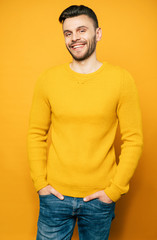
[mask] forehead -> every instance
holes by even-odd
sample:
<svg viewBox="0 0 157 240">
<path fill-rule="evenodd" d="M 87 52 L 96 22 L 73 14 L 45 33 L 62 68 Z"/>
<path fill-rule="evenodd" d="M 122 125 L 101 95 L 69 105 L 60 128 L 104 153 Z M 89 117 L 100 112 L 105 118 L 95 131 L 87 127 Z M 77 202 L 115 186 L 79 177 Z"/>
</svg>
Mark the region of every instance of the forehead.
<svg viewBox="0 0 157 240">
<path fill-rule="evenodd" d="M 93 28 L 94 27 L 94 23 L 93 19 L 89 17 L 86 15 L 80 15 L 78 16 L 65 19 L 64 23 L 63 24 L 63 30 L 71 30 L 71 31 L 76 29 L 77 28 L 81 26 L 85 26 L 89 28 Z"/>
</svg>

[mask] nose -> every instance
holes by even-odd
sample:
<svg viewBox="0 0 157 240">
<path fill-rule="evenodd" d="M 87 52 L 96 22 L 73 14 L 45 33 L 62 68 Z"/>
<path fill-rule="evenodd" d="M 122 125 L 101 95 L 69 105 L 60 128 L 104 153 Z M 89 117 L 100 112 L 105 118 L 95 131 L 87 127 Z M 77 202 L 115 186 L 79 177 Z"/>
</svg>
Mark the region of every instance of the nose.
<svg viewBox="0 0 157 240">
<path fill-rule="evenodd" d="M 80 39 L 80 37 L 79 33 L 75 32 L 77 33 L 73 33 L 72 36 L 72 41 L 76 41 Z"/>
</svg>

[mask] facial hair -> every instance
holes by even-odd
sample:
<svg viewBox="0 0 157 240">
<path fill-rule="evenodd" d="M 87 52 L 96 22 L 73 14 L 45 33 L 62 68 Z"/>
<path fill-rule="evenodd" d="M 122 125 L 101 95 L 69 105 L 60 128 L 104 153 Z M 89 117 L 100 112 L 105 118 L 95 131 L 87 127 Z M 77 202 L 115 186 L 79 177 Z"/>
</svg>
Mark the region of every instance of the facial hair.
<svg viewBox="0 0 157 240">
<path fill-rule="evenodd" d="M 78 57 L 73 54 L 67 46 L 66 46 L 69 52 L 76 61 L 81 61 L 85 60 L 91 56 L 95 50 L 96 48 L 96 35 L 94 35 L 92 39 L 89 41 L 89 45 L 87 50 L 84 55 L 79 57 L 78 55 Z M 73 44 L 78 42 L 79 44 L 79 41 L 75 41 L 77 42 L 73 42 Z"/>
</svg>

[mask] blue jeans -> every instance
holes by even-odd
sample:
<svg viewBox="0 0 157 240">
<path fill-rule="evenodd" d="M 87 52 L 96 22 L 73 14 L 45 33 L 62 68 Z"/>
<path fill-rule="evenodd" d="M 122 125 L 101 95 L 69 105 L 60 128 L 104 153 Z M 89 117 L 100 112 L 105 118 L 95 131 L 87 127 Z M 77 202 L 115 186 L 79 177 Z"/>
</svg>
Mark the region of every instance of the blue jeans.
<svg viewBox="0 0 157 240">
<path fill-rule="evenodd" d="M 108 238 L 112 219 L 115 217 L 114 212 L 115 207 L 115 203 L 113 202 L 109 204 L 103 202 L 98 199 L 95 199 L 88 202 L 84 202 L 83 198 L 79 198 L 64 196 L 64 200 L 61 200 L 51 194 L 52 195 L 39 195 L 40 201 L 40 209 L 38 223 L 38 227 L 37 236 L 36 240 L 70 240 L 72 236 L 75 225 L 77 218 L 79 237 L 80 240 L 107 240 Z"/>
</svg>

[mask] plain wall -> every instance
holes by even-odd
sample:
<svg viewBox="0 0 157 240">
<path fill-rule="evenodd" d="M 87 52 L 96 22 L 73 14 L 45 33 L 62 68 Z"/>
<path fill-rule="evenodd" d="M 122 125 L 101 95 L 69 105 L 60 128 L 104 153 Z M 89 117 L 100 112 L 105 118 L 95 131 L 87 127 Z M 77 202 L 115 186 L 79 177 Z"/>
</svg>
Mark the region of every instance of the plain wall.
<svg viewBox="0 0 157 240">
<path fill-rule="evenodd" d="M 97 48 L 97 56 L 100 61 L 107 61 L 112 64 L 121 66 L 128 70 L 134 78 L 138 87 L 143 119 L 144 143 L 144 150 L 137 169 L 133 178 L 131 181 L 129 193 L 118 201 L 116 205 L 116 217 L 113 221 L 109 240 L 153 240 L 157 239 L 156 217 L 157 215 L 156 201 L 157 195 L 157 160 L 156 156 L 157 116 L 157 58 L 157 51 L 156 47 L 157 39 L 157 1 L 153 0 L 99 0 L 95 1 L 83 0 L 77 1 L 67 0 L 69 1 L 61 0 L 56 1 L 48 0 L 0 0 L 0 51 L 1 55 L 0 66 L 0 186 L 0 238 L 3 240 L 31 240 L 35 239 L 39 206 L 38 196 L 35 190 L 30 176 L 27 155 L 27 149 L 26 142 L 30 109 L 35 83 L 41 73 L 45 70 L 52 66 L 71 61 L 71 57 L 65 47 L 61 24 L 57 21 L 61 12 L 67 7 L 73 4 L 83 4 L 93 8 L 97 15 L 103 32 L 103 37 Z M 78 239 L 77 226 L 74 233 L 73 239 Z M 118 147 L 119 139 L 116 144 Z"/>
</svg>

